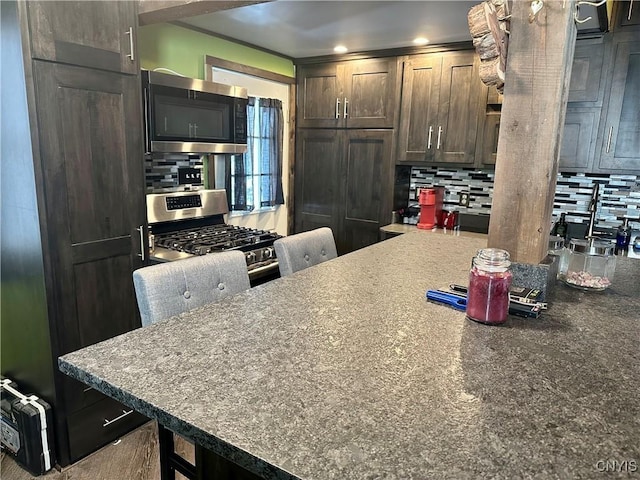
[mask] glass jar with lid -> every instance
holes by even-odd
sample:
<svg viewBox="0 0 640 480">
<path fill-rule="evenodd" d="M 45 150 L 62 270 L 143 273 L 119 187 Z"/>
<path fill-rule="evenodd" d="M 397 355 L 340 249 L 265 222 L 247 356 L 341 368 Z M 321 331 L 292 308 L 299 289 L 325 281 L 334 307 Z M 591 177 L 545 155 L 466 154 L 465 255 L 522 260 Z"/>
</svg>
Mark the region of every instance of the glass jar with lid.
<svg viewBox="0 0 640 480">
<path fill-rule="evenodd" d="M 561 273 L 560 278 L 569 286 L 589 291 L 593 290 L 600 291 L 610 286 L 615 272 L 616 260 L 614 252 L 614 245 L 610 242 L 596 240 L 572 239 L 563 255 L 565 271 Z"/>
<path fill-rule="evenodd" d="M 509 268 L 511 264 L 509 253 L 505 250 L 493 248 L 480 249 L 472 261 L 472 267 L 470 272 L 466 314 L 469 319 L 486 324 L 502 324 L 507 320 L 510 299 L 509 294 L 512 278 Z"/>
<path fill-rule="evenodd" d="M 563 254 L 565 247 L 565 241 L 563 237 L 559 236 L 555 236 L 551 235 L 548 242 L 548 255 L 555 257 L 555 261 L 557 269 L 557 277 L 564 273 L 565 267 L 563 260 L 565 258 Z"/>
</svg>

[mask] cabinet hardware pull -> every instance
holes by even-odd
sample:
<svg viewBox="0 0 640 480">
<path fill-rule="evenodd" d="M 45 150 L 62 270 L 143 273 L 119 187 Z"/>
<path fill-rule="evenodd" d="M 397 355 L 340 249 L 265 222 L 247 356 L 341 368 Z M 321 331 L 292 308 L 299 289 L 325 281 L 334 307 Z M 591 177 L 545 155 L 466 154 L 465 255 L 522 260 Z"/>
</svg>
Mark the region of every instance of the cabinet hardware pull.
<svg viewBox="0 0 640 480">
<path fill-rule="evenodd" d="M 145 117 L 143 118 L 150 118 L 149 115 L 148 95 L 148 91 L 145 87 L 143 96 L 144 102 L 144 113 Z M 144 133 L 145 137 L 145 153 L 147 149 L 149 147 L 150 147 L 149 137 L 150 135 L 148 122 L 145 122 L 145 129 Z"/>
<path fill-rule="evenodd" d="M 130 414 L 133 413 L 133 408 L 132 410 L 126 411 L 127 410 L 122 410 L 123 414 L 111 420 L 104 419 L 104 422 L 103 427 L 105 427 L 120 420 Z"/>
<path fill-rule="evenodd" d="M 630 2 L 628 12 L 627 20 L 630 21 L 632 16 L 632 11 L 634 0 L 630 0 Z"/>
<path fill-rule="evenodd" d="M 428 142 L 427 149 L 431 149 L 432 143 L 432 139 L 433 127 L 431 126 L 429 127 L 428 136 Z"/>
<path fill-rule="evenodd" d="M 188 124 L 189 132 L 189 138 L 193 138 L 193 132 L 192 134 L 193 128 L 193 127 L 191 123 Z"/>
<path fill-rule="evenodd" d="M 164 129 L 165 133 L 167 132 L 168 128 L 168 119 L 165 115 L 164 120 Z"/>
<path fill-rule="evenodd" d="M 129 27 L 128 31 L 124 32 L 126 33 L 124 34 L 129 36 L 130 53 L 126 55 L 128 56 L 133 63 L 134 59 L 134 49 L 133 32 L 133 28 Z"/>
<path fill-rule="evenodd" d="M 145 259 L 145 250 L 144 231 L 144 227 L 145 226 L 141 225 L 136 229 L 139 232 L 140 236 L 140 253 L 137 255 L 142 258 L 141 259 L 143 262 Z"/>
<path fill-rule="evenodd" d="M 611 126 L 609 132 L 607 142 L 606 153 L 609 153 L 610 151 L 612 137 L 613 131 L 613 126 Z"/>
<path fill-rule="evenodd" d="M 440 149 L 441 143 L 441 135 L 443 130 L 441 126 L 440 127 L 439 125 L 438 130 L 437 147 L 435 148 Z"/>
<path fill-rule="evenodd" d="M 196 138 L 197 136 L 197 124 L 193 124 L 193 138 Z"/>
<path fill-rule="evenodd" d="M 336 98 L 335 116 L 336 119 L 340 118 L 340 113 L 339 109 L 340 103 L 339 98 Z"/>
<path fill-rule="evenodd" d="M 343 117 L 346 119 L 348 116 L 348 111 L 347 109 L 348 105 L 348 101 L 346 97 L 344 98 L 344 102 L 343 109 L 344 107 L 343 113 Z"/>
</svg>

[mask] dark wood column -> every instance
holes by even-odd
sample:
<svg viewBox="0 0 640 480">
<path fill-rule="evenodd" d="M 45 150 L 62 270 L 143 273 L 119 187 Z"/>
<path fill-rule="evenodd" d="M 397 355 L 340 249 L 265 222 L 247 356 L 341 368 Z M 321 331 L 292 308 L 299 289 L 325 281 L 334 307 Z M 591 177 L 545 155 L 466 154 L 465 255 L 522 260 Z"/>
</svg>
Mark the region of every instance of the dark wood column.
<svg viewBox="0 0 640 480">
<path fill-rule="evenodd" d="M 513 260 L 522 263 L 538 264 L 546 255 L 556 184 L 556 179 L 576 35 L 574 19 L 575 0 L 545 0 L 543 8 L 530 24 L 531 1 L 515 0 L 513 3 L 503 102 L 488 245 L 509 251 Z"/>
</svg>

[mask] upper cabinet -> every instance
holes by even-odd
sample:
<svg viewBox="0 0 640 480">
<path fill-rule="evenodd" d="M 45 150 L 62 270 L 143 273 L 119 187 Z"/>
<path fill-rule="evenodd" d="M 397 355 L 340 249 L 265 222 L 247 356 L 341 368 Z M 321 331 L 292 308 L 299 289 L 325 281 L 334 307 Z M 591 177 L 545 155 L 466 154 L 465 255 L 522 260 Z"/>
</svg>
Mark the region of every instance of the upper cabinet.
<svg viewBox="0 0 640 480">
<path fill-rule="evenodd" d="M 588 102 L 601 106 L 604 93 L 604 82 L 606 78 L 603 68 L 605 57 L 605 52 L 606 44 L 603 37 L 593 39 L 577 40 L 575 48 L 569 90 L 568 103 L 582 102 Z"/>
<path fill-rule="evenodd" d="M 608 171 L 618 171 L 623 170 L 640 172 L 640 118 L 637 114 L 640 110 L 640 41 L 620 41 L 614 40 L 614 63 L 611 86 L 609 90 L 608 106 L 601 130 L 603 134 L 602 150 L 599 162 L 600 169 Z M 640 8 L 640 3 L 636 7 Z"/>
<path fill-rule="evenodd" d="M 139 74 L 139 65 L 135 47 L 135 39 L 137 24 L 137 2 L 128 1 L 112 2 L 65 2 L 66 8 L 60 8 L 59 2 L 43 1 L 29 1 L 28 6 L 28 21 L 31 34 L 31 53 L 33 58 L 131 74 Z"/>
<path fill-rule="evenodd" d="M 298 112 L 297 127 L 302 128 L 394 128 L 397 103 L 398 67 L 396 57 L 299 66 L 298 81 Z"/>
<path fill-rule="evenodd" d="M 403 67 L 403 78 L 398 139 L 398 161 L 414 163 L 418 162 L 465 164 L 474 164 L 478 109 L 480 103 L 481 85 L 474 59 L 475 51 L 462 51 L 460 52 L 425 54 L 406 57 Z"/>
<path fill-rule="evenodd" d="M 614 30 L 616 33 L 631 30 L 636 30 L 640 29 L 640 0 L 619 1 L 614 2 L 616 10 L 614 14 L 615 22 Z"/>
<path fill-rule="evenodd" d="M 585 171 L 590 170 L 594 156 L 597 134 L 597 130 L 600 114 L 600 109 L 590 108 L 567 108 L 565 119 L 559 162 L 559 169 L 562 171 Z"/>
<path fill-rule="evenodd" d="M 605 66 L 605 60 L 610 54 L 611 42 L 603 37 L 589 39 L 581 39 L 576 42 L 570 82 L 568 100 L 559 161 L 559 170 L 566 172 L 583 172 L 593 170 L 600 119 L 605 91 L 605 85 L 609 71 Z"/>
</svg>

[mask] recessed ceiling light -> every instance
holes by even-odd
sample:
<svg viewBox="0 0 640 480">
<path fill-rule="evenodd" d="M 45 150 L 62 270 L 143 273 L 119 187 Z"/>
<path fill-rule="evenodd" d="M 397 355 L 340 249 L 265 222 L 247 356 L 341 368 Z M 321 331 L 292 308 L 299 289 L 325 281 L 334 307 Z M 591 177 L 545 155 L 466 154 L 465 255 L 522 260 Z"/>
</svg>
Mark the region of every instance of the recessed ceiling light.
<svg viewBox="0 0 640 480">
<path fill-rule="evenodd" d="M 346 53 L 348 50 L 346 46 L 342 45 L 336 45 L 338 46 L 334 47 L 334 52 L 339 53 Z"/>
<path fill-rule="evenodd" d="M 413 42 L 414 44 L 419 45 L 425 45 L 430 42 L 429 41 L 427 38 L 423 37 L 418 37 L 413 40 Z"/>
</svg>

